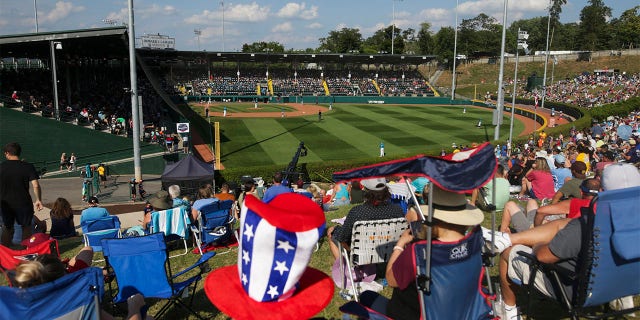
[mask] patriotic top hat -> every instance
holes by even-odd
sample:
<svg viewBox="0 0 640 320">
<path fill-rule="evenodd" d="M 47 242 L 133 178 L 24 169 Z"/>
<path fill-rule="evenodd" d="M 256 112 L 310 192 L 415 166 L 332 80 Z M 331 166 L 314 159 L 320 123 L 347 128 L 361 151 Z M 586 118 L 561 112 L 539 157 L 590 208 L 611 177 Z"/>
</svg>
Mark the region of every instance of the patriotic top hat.
<svg viewBox="0 0 640 320">
<path fill-rule="evenodd" d="M 318 240 L 322 237 L 326 226 L 324 213 L 317 204 L 305 196 L 295 193 L 285 193 L 277 196 L 268 203 L 264 203 L 252 195 L 246 195 L 241 215 L 241 224 L 237 266 L 227 266 L 211 272 L 204 284 L 206 294 L 212 303 L 221 311 L 235 319 L 267 318 L 272 319 L 307 319 L 316 314 L 329 304 L 333 296 L 334 286 L 329 276 L 318 270 L 307 267 Z"/>
</svg>

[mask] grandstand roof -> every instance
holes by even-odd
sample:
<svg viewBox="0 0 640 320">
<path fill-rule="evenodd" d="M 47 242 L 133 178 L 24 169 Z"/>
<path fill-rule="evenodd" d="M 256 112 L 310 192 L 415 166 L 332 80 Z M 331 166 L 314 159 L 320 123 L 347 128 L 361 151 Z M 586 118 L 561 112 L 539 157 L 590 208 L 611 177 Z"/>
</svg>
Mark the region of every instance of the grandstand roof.
<svg viewBox="0 0 640 320">
<path fill-rule="evenodd" d="M 61 59 L 70 58 L 128 58 L 127 41 L 127 28 L 123 26 L 112 27 L 9 35 L 0 35 L 0 57 L 29 58 L 49 59 L 50 55 L 50 41 L 60 41 L 63 47 L 58 53 Z M 160 62 L 175 61 L 245 62 L 264 63 L 333 63 L 356 64 L 376 64 L 415 65 L 424 64 L 436 59 L 434 55 L 378 54 L 350 54 L 328 53 L 271 53 L 267 52 L 253 53 L 202 51 L 185 51 L 139 48 L 136 51 L 148 60 Z"/>
<path fill-rule="evenodd" d="M 270 53 L 266 52 L 256 53 L 222 52 L 194 51 L 158 50 L 150 49 L 136 49 L 140 54 L 146 58 L 158 61 L 199 61 L 224 62 L 244 62 L 267 63 L 334 63 L 357 64 L 403 64 L 414 65 L 425 64 L 437 58 L 431 55 L 377 54 L 350 54 L 328 53 Z"/>
<path fill-rule="evenodd" d="M 127 56 L 127 46 L 125 45 L 127 40 L 126 32 L 127 28 L 123 26 L 113 27 L 47 32 L 34 33 L 11 35 L 0 35 L 0 57 L 33 58 L 48 59 L 50 56 L 50 46 L 49 41 L 58 41 L 62 43 L 62 50 L 57 54 L 90 58 L 121 58 Z"/>
</svg>

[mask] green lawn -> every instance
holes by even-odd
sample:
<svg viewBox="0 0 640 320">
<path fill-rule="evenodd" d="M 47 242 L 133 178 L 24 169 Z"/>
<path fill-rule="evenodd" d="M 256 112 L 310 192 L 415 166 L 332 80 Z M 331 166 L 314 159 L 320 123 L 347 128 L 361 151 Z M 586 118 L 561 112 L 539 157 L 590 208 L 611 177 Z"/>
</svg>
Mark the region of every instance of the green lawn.
<svg viewBox="0 0 640 320">
<path fill-rule="evenodd" d="M 389 155 L 413 155 L 430 151 L 438 151 L 443 148 L 449 150 L 454 142 L 459 145 L 493 140 L 494 128 L 491 124 L 492 113 L 488 110 L 466 107 L 466 113 L 463 113 L 464 106 L 360 105 L 345 105 L 339 104 L 334 106 L 333 111 L 323 113 L 323 121 L 318 121 L 317 115 L 302 117 L 274 118 L 215 118 L 220 122 L 221 134 L 221 161 L 228 167 L 280 164 L 288 164 L 300 141 L 304 141 L 308 151 L 305 163 L 375 157 L 379 155 L 379 145 L 381 141 L 385 143 L 385 152 Z M 509 120 L 505 117 L 505 122 L 501 127 L 501 138 L 505 139 L 509 133 Z M 522 122 L 516 121 L 513 128 L 516 134 L 524 129 Z M 488 127 L 476 128 L 479 119 Z"/>
</svg>

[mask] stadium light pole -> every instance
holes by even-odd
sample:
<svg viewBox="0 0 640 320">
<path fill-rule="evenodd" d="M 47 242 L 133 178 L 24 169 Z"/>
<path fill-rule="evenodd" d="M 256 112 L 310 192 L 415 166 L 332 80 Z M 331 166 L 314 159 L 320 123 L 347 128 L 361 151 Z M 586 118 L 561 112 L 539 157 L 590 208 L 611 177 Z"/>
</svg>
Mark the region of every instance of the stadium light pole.
<svg viewBox="0 0 640 320">
<path fill-rule="evenodd" d="M 54 106 L 55 116 L 56 120 L 60 120 L 58 92 L 57 75 L 57 70 L 56 55 L 55 50 L 62 50 L 62 43 L 57 41 L 50 41 L 51 66 L 52 70 L 54 102 Z"/>
<path fill-rule="evenodd" d="M 395 2 L 398 1 L 403 1 L 401 0 L 392 0 L 392 37 L 391 50 L 391 54 L 394 54 L 394 50 L 395 34 Z"/>
<path fill-rule="evenodd" d="M 551 10 L 551 3 L 550 1 L 549 6 L 547 29 L 546 42 L 545 61 L 544 70 L 543 83 L 541 103 L 541 108 L 544 108 L 545 104 L 546 96 L 546 90 L 547 90 L 546 86 L 547 70 L 549 59 L 549 48 L 550 44 L 549 42 L 550 32 Z M 537 107 L 534 110 L 534 128 L 537 127 Z M 535 129 L 534 130 L 534 140 L 535 138 Z"/>
<path fill-rule="evenodd" d="M 133 0 L 128 0 L 128 11 L 129 15 L 128 32 L 128 36 L 130 80 L 131 86 L 130 90 L 131 98 L 131 106 L 133 126 L 133 132 L 134 170 L 134 176 L 137 181 L 142 180 L 140 148 L 140 128 L 138 103 L 137 80 L 135 46 L 134 14 L 133 4 Z"/>
<path fill-rule="evenodd" d="M 202 30 L 200 29 L 194 29 L 194 34 L 196 35 L 197 39 L 198 51 L 200 51 L 200 37 L 202 33 Z"/>
<path fill-rule="evenodd" d="M 224 1 L 221 1 L 222 13 L 222 50 L 224 53 L 225 49 L 225 14 Z"/>
<path fill-rule="evenodd" d="M 502 33 L 500 65 L 499 73 L 498 86 L 499 84 L 498 93 L 498 100 L 496 104 L 495 117 L 494 117 L 496 126 L 494 136 L 494 140 L 499 140 L 499 131 L 502 120 L 502 114 L 504 102 L 504 86 L 503 82 L 504 68 L 505 42 L 506 42 L 506 32 L 507 14 L 508 0 L 504 0 L 503 21 Z"/>
<path fill-rule="evenodd" d="M 459 0 L 456 0 L 455 15 L 454 39 L 454 49 L 452 78 L 452 82 L 451 101 L 455 100 L 455 95 L 456 77 L 456 73 L 457 51 L 457 44 L 458 22 L 458 10 Z"/>
<path fill-rule="evenodd" d="M 525 49 L 525 55 L 528 51 L 528 45 L 526 41 L 529 35 L 526 31 L 521 31 L 519 27 L 518 31 L 517 36 L 516 59 L 514 77 L 514 84 L 512 96 L 511 116 L 510 123 L 509 139 L 508 142 L 511 147 L 512 145 L 513 125 L 514 121 L 514 117 L 516 101 L 517 92 L 518 74 L 519 49 Z M 510 152 L 510 149 L 507 150 Z"/>
<path fill-rule="evenodd" d="M 39 31 L 38 21 L 37 6 L 37 0 L 34 0 L 34 9 L 35 27 L 35 32 L 38 33 Z"/>
</svg>

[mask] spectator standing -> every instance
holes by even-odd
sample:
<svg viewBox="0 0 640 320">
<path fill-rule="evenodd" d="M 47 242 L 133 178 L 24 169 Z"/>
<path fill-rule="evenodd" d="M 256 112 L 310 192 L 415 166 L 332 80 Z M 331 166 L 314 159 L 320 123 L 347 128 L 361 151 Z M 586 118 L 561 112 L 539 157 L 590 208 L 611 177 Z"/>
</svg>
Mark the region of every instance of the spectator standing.
<svg viewBox="0 0 640 320">
<path fill-rule="evenodd" d="M 14 222 L 22 227 L 22 240 L 29 238 L 32 233 L 32 222 L 34 214 L 34 205 L 29 190 L 29 182 L 30 182 L 36 199 L 35 206 L 36 210 L 42 210 L 43 206 L 41 200 L 41 189 L 38 181 L 39 177 L 35 167 L 31 164 L 20 160 L 21 146 L 17 143 L 13 142 L 5 145 L 3 149 L 4 156 L 7 160 L 0 164 L 0 209 L 3 221 L 1 243 L 6 246 L 10 246 L 14 231 Z"/>
<path fill-rule="evenodd" d="M 106 168 L 104 164 L 102 163 L 100 163 L 97 169 L 100 180 L 103 184 L 103 185 L 106 189 L 107 176 L 106 175 Z"/>
<path fill-rule="evenodd" d="M 136 190 L 137 184 L 135 178 L 131 178 L 130 182 L 129 183 L 130 193 L 130 197 L 133 202 L 135 202 L 136 201 L 137 189 Z"/>
<path fill-rule="evenodd" d="M 66 154 L 64 151 L 61 155 L 60 160 L 60 166 L 59 170 L 63 170 L 64 169 L 62 168 L 67 166 L 67 159 Z"/>
<path fill-rule="evenodd" d="M 77 159 L 75 153 L 72 152 L 70 156 L 69 161 L 70 166 L 69 167 L 69 171 L 75 171 L 76 169 L 76 163 Z"/>
</svg>

